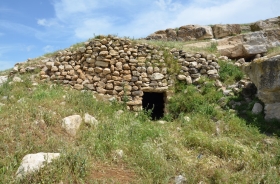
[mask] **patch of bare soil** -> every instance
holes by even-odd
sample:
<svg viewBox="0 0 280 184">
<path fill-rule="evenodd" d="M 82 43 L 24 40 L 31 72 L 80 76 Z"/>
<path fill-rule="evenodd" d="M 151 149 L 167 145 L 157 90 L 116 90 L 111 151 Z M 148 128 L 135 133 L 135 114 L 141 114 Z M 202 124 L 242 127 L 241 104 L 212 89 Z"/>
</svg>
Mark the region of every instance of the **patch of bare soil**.
<svg viewBox="0 0 280 184">
<path fill-rule="evenodd" d="M 103 183 L 118 183 L 125 184 L 132 183 L 136 183 L 137 176 L 136 176 L 135 172 L 128 169 L 124 164 L 120 163 L 117 164 L 119 165 L 115 165 L 103 163 L 94 163 L 93 170 L 90 177 L 91 179 L 91 181 L 99 181 Z"/>
</svg>

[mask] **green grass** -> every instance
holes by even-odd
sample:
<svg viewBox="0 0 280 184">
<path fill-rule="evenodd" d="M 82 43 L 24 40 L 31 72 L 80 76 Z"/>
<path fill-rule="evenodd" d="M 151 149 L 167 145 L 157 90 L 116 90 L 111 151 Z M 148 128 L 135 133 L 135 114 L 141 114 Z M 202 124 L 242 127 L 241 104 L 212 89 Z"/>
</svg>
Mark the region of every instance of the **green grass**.
<svg viewBox="0 0 280 184">
<path fill-rule="evenodd" d="M 163 125 L 150 120 L 149 112 L 141 111 L 136 113 L 127 110 L 125 103 L 111 102 L 102 101 L 102 96 L 95 95 L 90 91 L 83 92 L 75 90 L 68 86 L 39 81 L 29 73 L 20 76 L 24 82 L 9 84 L 10 80 L 0 87 L 0 103 L 6 104 L 0 107 L 0 156 L 0 183 L 142 183 L 174 183 L 174 177 L 180 174 L 185 176 L 188 183 L 279 183 L 280 143 L 279 139 L 280 133 L 279 121 L 264 122 L 264 114 L 256 115 L 251 113 L 252 105 L 259 100 L 255 99 L 250 103 L 245 103 L 233 111 L 228 103 L 219 107 L 218 102 L 224 95 L 215 87 L 214 82 L 202 77 L 197 86 L 176 82 L 174 88 L 174 93 L 168 103 L 168 113 L 164 118 L 167 122 Z M 15 179 L 15 174 L 23 157 L 27 154 L 40 152 L 61 152 L 61 157 L 38 171 L 25 177 L 20 181 Z M 83 122 L 75 138 L 70 136 L 61 128 L 61 120 L 65 117 L 75 114 L 83 116 L 86 112 L 92 115 L 99 121 L 98 126 L 91 126 Z M 219 61 L 220 67 L 219 74 L 223 83 L 228 84 L 234 83 L 242 78 L 244 74 L 234 64 Z M 156 41 L 159 47 L 182 48 L 184 43 Z M 178 67 L 172 63 L 176 62 L 167 53 L 163 53 L 170 71 L 176 73 Z M 245 101 L 241 95 L 226 97 L 226 102 L 235 101 Z M 123 150 L 124 156 L 120 157 L 116 154 L 116 150 Z M 215 52 L 215 44 L 208 48 L 209 53 Z M 34 86 L 32 82 L 37 82 L 39 86 Z M 124 113 L 118 114 L 121 109 Z"/>
<path fill-rule="evenodd" d="M 220 68 L 219 72 L 220 78 L 221 81 L 227 84 L 231 84 L 240 80 L 244 77 L 244 73 L 236 66 L 232 63 L 224 61 L 218 61 Z"/>
<path fill-rule="evenodd" d="M 183 174 L 189 183 L 198 183 L 202 180 L 206 183 L 257 183 L 261 181 L 268 183 L 274 183 L 279 180 L 277 168 L 280 161 L 279 142 L 279 137 L 262 135 L 257 124 L 247 122 L 259 117 L 252 115 L 249 120 L 218 106 L 217 101 L 223 96 L 209 80 L 200 80 L 199 87 L 180 83 L 176 83 L 176 91 L 168 106 L 170 114 L 164 117 L 170 121 L 163 125 L 151 121 L 147 113 L 143 111 L 136 113 L 128 111 L 124 105 L 116 102 L 112 103 L 96 100 L 90 91 L 82 92 L 74 90 L 66 86 L 55 85 L 45 82 L 39 82 L 39 86 L 33 86 L 29 74 L 21 76 L 24 82 L 16 84 L 10 84 L 6 83 L 0 87 L 0 102 L 5 104 L 0 110 L 0 154 L 5 156 L 0 158 L 0 177 L 2 183 L 58 183 L 62 181 L 66 183 L 173 183 L 176 175 Z M 62 154 L 60 158 L 47 165 L 42 169 L 26 177 L 22 181 L 15 180 L 14 176 L 24 155 L 39 152 L 58 152 Z M 86 112 L 92 115 L 100 122 L 97 127 L 82 124 L 75 138 L 69 136 L 61 127 L 61 119 L 67 116 L 75 114 L 84 115 Z M 119 149 L 123 150 L 124 155 L 121 159 L 114 153 Z M 122 115 L 115 115 L 118 110 L 123 110 Z M 272 144 L 266 144 L 265 139 L 271 140 Z M 185 116 L 190 117 L 190 121 L 185 120 Z M 216 132 L 218 127 L 221 132 Z M 8 99 L 2 99 L 5 95 Z"/>
<path fill-rule="evenodd" d="M 276 47 L 269 49 L 267 53 L 266 54 L 267 57 L 272 57 L 278 55 L 280 55 L 280 46 Z"/>
<path fill-rule="evenodd" d="M 134 40 L 138 43 L 146 43 L 150 45 L 153 45 L 158 47 L 165 48 L 165 47 L 170 49 L 175 48 L 180 49 L 178 50 L 183 49 L 183 45 L 187 43 L 186 42 L 176 41 L 170 41 L 154 40 L 147 40 L 142 39 L 138 40 Z"/>
<path fill-rule="evenodd" d="M 9 69 L 1 71 L 0 72 L 0 76 L 5 75 L 9 75 L 9 74 L 12 70 L 13 69 Z"/>
</svg>

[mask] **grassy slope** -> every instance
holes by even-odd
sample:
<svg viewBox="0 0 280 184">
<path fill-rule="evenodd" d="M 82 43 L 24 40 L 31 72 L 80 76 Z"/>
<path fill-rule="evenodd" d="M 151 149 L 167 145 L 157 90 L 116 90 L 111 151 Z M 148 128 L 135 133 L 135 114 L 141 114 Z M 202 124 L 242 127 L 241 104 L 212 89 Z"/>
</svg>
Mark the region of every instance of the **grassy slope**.
<svg viewBox="0 0 280 184">
<path fill-rule="evenodd" d="M 206 183 L 277 183 L 279 179 L 279 154 L 280 142 L 278 136 L 267 136 L 266 133 L 277 133 L 275 128 L 264 123 L 262 115 L 257 116 L 250 113 L 252 104 L 246 104 L 239 108 L 245 113 L 245 118 L 226 106 L 221 107 L 216 104 L 223 95 L 208 81 L 201 81 L 201 86 L 199 90 L 194 86 L 187 86 L 178 82 L 176 86 L 176 93 L 169 104 L 170 114 L 164 118 L 169 121 L 163 125 L 149 120 L 147 113 L 143 112 L 135 113 L 127 111 L 123 104 L 109 103 L 95 98 L 91 92 L 80 92 L 67 87 L 38 81 L 38 86 L 32 86 L 31 73 L 21 76 L 24 82 L 16 84 L 10 84 L 6 83 L 0 87 L 0 103 L 6 104 L 0 108 L 0 156 L 0 183 L 60 183 L 110 183 L 172 183 L 176 175 L 183 174 L 187 179 L 188 183 L 198 183 L 202 181 Z M 21 181 L 15 181 L 15 173 L 24 155 L 39 152 L 62 152 L 62 157 Z M 73 138 L 67 135 L 61 127 L 61 119 L 67 116 L 75 114 L 83 115 L 87 113 L 93 115 L 100 122 L 96 128 L 83 124 L 77 136 Z M 229 72 L 231 76 L 224 79 L 225 83 L 232 82 L 240 77 L 240 73 L 230 65 L 223 64 L 222 76 Z M 115 152 L 120 149 L 124 151 L 124 156 L 120 159 Z M 226 101 L 242 99 L 236 95 L 235 97 L 227 97 Z M 123 110 L 122 115 L 117 115 L 118 110 Z M 191 120 L 187 121 L 186 116 Z"/>
</svg>

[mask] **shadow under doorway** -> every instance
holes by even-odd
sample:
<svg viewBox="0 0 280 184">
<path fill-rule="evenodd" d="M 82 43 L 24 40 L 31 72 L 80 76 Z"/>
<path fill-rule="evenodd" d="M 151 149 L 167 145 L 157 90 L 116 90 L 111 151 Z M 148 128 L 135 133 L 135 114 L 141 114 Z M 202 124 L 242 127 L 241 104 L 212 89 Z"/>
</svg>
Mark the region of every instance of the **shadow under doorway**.
<svg viewBox="0 0 280 184">
<path fill-rule="evenodd" d="M 164 110 L 165 104 L 164 105 L 165 99 L 164 101 L 165 95 L 165 93 L 148 92 L 144 92 L 142 104 L 143 109 L 147 111 L 151 110 L 151 117 L 153 120 L 157 120 L 163 118 L 164 114 Z"/>
</svg>

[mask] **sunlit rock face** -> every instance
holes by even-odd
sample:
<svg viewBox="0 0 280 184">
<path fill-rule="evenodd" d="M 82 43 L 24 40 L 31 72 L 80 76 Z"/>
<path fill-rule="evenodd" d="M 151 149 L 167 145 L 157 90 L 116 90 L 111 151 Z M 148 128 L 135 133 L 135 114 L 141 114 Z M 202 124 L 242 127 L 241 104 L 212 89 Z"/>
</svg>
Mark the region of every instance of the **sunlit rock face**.
<svg viewBox="0 0 280 184">
<path fill-rule="evenodd" d="M 268 119 L 275 119 L 273 118 L 280 120 L 280 65 L 280 55 L 270 58 L 265 60 L 260 58 L 261 59 L 255 59 L 254 61 L 247 65 L 243 68 L 246 73 L 247 74 L 258 89 L 258 93 L 257 94 L 259 99 L 263 101 L 265 104 L 265 118 Z"/>
</svg>

